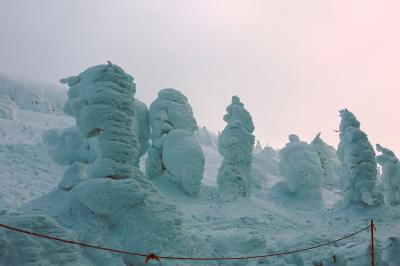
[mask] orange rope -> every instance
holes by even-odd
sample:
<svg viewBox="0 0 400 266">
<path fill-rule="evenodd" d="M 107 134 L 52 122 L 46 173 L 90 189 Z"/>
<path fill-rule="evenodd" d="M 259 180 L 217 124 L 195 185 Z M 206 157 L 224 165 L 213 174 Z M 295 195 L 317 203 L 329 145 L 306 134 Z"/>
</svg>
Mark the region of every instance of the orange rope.
<svg viewBox="0 0 400 266">
<path fill-rule="evenodd" d="M 185 257 L 163 256 L 157 256 L 156 254 L 152 253 L 147 254 L 114 249 L 100 246 L 77 242 L 70 240 L 54 237 L 29 231 L 14 227 L 4 224 L 0 224 L 0 228 L 1 227 L 17 232 L 27 234 L 32 236 L 44 238 L 65 243 L 77 245 L 85 247 L 108 251 L 111 252 L 135 256 L 140 256 L 145 258 L 145 263 L 147 263 L 151 260 L 157 260 L 161 264 L 161 259 L 172 260 L 181 260 L 202 261 L 225 260 L 236 260 L 257 259 L 269 257 L 286 255 L 290 254 L 303 252 L 314 249 L 329 245 L 352 237 L 362 232 L 370 229 L 370 226 L 368 226 L 355 232 L 335 240 L 331 241 L 321 244 L 304 248 L 294 250 L 290 251 L 266 254 L 261 255 L 238 257 Z"/>
</svg>

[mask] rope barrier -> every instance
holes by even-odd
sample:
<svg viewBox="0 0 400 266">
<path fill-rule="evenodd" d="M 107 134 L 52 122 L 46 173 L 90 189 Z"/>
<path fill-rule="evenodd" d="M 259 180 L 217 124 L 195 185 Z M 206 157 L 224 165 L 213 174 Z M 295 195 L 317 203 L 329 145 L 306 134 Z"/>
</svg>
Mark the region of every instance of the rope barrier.
<svg viewBox="0 0 400 266">
<path fill-rule="evenodd" d="M 303 252 L 329 245 L 333 244 L 338 242 L 352 237 L 364 231 L 371 229 L 370 225 L 355 232 L 332 241 L 321 244 L 289 251 L 259 255 L 239 257 L 186 257 L 164 256 L 157 256 L 156 254 L 152 253 L 147 254 L 114 249 L 100 246 L 93 245 L 55 237 L 33 232 L 10 226 L 5 224 L 0 224 L 0 228 L 1 227 L 17 232 L 27 234 L 33 236 L 75 245 L 107 251 L 117 253 L 128 255 L 144 257 L 145 258 L 144 262 L 147 263 L 152 260 L 157 260 L 161 266 L 161 259 L 170 260 L 179 260 L 202 261 L 208 261 L 235 260 L 258 259 L 269 257 L 286 255 Z"/>
</svg>

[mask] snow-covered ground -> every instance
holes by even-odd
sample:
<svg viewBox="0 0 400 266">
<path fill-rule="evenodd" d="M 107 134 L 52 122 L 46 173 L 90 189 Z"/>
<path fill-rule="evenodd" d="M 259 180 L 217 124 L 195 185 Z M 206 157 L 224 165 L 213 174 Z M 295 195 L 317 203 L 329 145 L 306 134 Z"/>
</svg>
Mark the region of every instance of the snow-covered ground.
<svg viewBox="0 0 400 266">
<path fill-rule="evenodd" d="M 202 241 L 205 251 L 212 251 L 211 256 L 245 256 L 286 251 L 331 241 L 367 226 L 372 218 L 376 224 L 376 265 L 400 266 L 399 244 L 400 232 L 400 207 L 386 205 L 364 208 L 357 206 L 350 208 L 341 205 L 342 193 L 338 188 L 326 187 L 322 189 L 323 206 L 317 207 L 297 200 L 291 196 L 277 172 L 277 160 L 259 153 L 253 153 L 252 175 L 256 177 L 254 189 L 249 198 L 239 198 L 233 201 L 226 201 L 218 195 L 217 174 L 223 159 L 217 149 L 217 145 L 205 145 L 200 141 L 205 158 L 205 170 L 199 197 L 190 197 L 181 191 L 169 181 L 157 179 L 153 181 L 162 196 L 168 200 L 183 214 L 182 228 Z M 0 119 L 0 222 L 3 216 L 20 212 L 16 209 L 22 206 L 35 206 L 35 203 L 26 203 L 53 190 L 61 179 L 66 168 L 58 165 L 50 157 L 41 140 L 41 134 L 50 128 L 64 128 L 74 125 L 74 119 L 56 111 L 50 113 L 24 110 L 16 107 L 14 120 Z M 311 251 L 292 255 L 254 260 L 231 262 L 221 262 L 217 265 L 343 265 L 354 266 L 370 265 L 369 247 L 370 233 L 366 231 L 354 237 L 336 244 Z M 77 261 L 65 259 L 62 265 L 94 265 L 85 259 Z M 65 249 L 66 254 L 78 252 L 84 259 L 87 251 L 75 248 Z M 189 262 L 182 263 L 163 261 L 163 265 L 193 265 Z M 101 241 L 112 247 L 114 243 L 111 237 Z M 0 229 L 0 240 L 4 233 L 4 229 Z M 165 253 L 161 250 L 159 255 L 175 255 Z M 337 257 L 337 263 L 333 264 L 333 256 Z M 140 166 L 144 170 L 144 157 Z M 195 265 L 211 265 L 207 262 Z M 87 238 L 85 242 L 97 241 Z M 138 251 L 142 250 L 142 246 L 137 246 Z M 78 236 L 68 233 L 73 238 Z M 0 257 L 5 254 L 0 250 Z M 27 263 L 23 265 L 40 265 Z"/>
<path fill-rule="evenodd" d="M 54 162 L 50 157 L 44 146 L 41 142 L 41 134 L 46 130 L 53 128 L 63 128 L 71 125 L 75 122 L 71 118 L 59 113 L 49 113 L 51 114 L 15 109 L 15 120 L 4 119 L 0 119 L 0 180 L 1 184 L 0 189 L 0 199 L 2 202 L 2 208 L 15 208 L 28 201 L 50 191 L 58 182 L 65 169 Z"/>
</svg>

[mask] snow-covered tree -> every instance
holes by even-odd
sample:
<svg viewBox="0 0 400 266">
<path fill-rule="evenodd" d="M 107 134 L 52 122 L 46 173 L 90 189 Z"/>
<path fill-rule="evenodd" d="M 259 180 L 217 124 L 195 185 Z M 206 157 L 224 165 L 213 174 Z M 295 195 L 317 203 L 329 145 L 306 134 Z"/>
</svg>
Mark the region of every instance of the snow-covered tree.
<svg viewBox="0 0 400 266">
<path fill-rule="evenodd" d="M 149 111 L 146 105 L 142 102 L 137 99 L 135 99 L 135 111 L 136 115 L 135 117 L 135 121 L 137 124 L 134 129 L 137 129 L 137 133 L 139 141 L 139 154 L 134 164 L 137 167 L 139 167 L 140 156 L 141 157 L 146 153 L 148 148 L 149 148 L 150 130 L 149 115 Z"/>
<path fill-rule="evenodd" d="M 319 157 L 316 151 L 307 143 L 303 141 L 295 134 L 291 134 L 289 137 L 289 141 L 283 149 L 279 151 L 280 158 L 279 167 L 280 173 L 285 180 L 289 191 L 299 196 L 306 196 L 312 198 L 320 198 L 321 192 L 320 190 L 323 171 Z"/>
<path fill-rule="evenodd" d="M 333 147 L 324 142 L 320 137 L 321 133 L 318 133 L 311 143 L 311 147 L 312 146 L 319 156 L 321 163 L 323 171 L 323 175 L 322 184 L 329 186 L 335 186 L 338 184 L 337 169 L 340 163 L 337 158 L 336 151 Z"/>
<path fill-rule="evenodd" d="M 259 140 L 258 141 L 257 139 L 256 144 L 253 151 L 256 153 L 261 153 L 263 149 L 261 144 Z"/>
<path fill-rule="evenodd" d="M 11 100 L 19 109 L 40 112 L 49 113 L 54 111 L 58 112 L 62 111 L 63 106 L 66 100 L 64 88 L 39 82 L 16 80 L 6 76 L 0 73 L 0 93 L 9 96 Z"/>
<path fill-rule="evenodd" d="M 338 158 L 341 163 L 338 169 L 338 173 L 340 178 L 340 182 L 343 189 L 346 202 L 351 203 L 363 203 L 371 206 L 383 203 L 383 196 L 377 189 L 377 167 L 375 159 L 375 152 L 369 141 L 367 136 L 360 128 L 360 123 L 352 113 L 346 109 L 340 111 L 341 120 L 340 127 L 340 141 L 337 152 Z"/>
<path fill-rule="evenodd" d="M 229 195 L 234 198 L 238 196 L 242 197 L 246 197 L 250 195 L 251 171 L 252 151 L 255 139 L 254 135 L 251 133 L 254 131 L 254 127 L 251 115 L 245 108 L 239 97 L 233 95 L 231 104 L 226 109 L 227 113 L 223 119 L 228 123 L 219 137 L 218 146 L 220 154 L 224 157 L 222 164 L 218 172 L 217 182 L 221 189 Z"/>
<path fill-rule="evenodd" d="M 148 150 L 148 155 L 146 163 L 146 173 L 151 179 L 162 176 L 167 178 L 182 188 L 184 192 L 192 196 L 196 196 L 199 192 L 201 183 L 203 177 L 205 160 L 201 148 L 194 135 L 195 130 L 197 130 L 197 123 L 193 115 L 192 109 L 188 102 L 187 98 L 180 92 L 174 89 L 163 89 L 158 93 L 158 97 L 150 106 L 150 110 L 149 117 L 152 130 L 151 135 L 152 143 Z"/>
<path fill-rule="evenodd" d="M 399 160 L 394 153 L 394 152 L 378 144 L 376 145 L 377 151 L 382 153 L 376 157 L 376 162 L 380 165 L 382 169 L 382 173 L 385 196 L 386 202 L 391 205 L 400 205 L 400 164 Z"/>
<path fill-rule="evenodd" d="M 65 105 L 64 110 L 66 114 L 75 117 L 77 127 L 81 135 L 90 140 L 91 146 L 95 151 L 96 156 L 95 160 L 88 165 L 88 177 L 111 177 L 115 179 L 125 178 L 134 176 L 134 166 L 139 156 L 139 142 L 137 132 L 135 129 L 135 100 L 134 102 L 135 85 L 131 76 L 127 74 L 119 67 L 110 63 L 106 65 L 100 65 L 89 68 L 77 76 L 69 77 L 61 80 L 62 83 L 66 83 L 70 88 L 68 92 L 68 100 Z"/>
<path fill-rule="evenodd" d="M 0 119 L 6 119 L 13 120 L 15 117 L 15 109 L 16 107 L 13 101 L 6 95 L 0 95 Z"/>
<path fill-rule="evenodd" d="M 216 147 L 217 145 L 217 135 L 214 133 L 209 131 L 206 127 L 201 127 L 203 128 L 199 128 L 195 133 L 196 138 L 198 141 L 200 145 L 211 147 Z"/>
</svg>

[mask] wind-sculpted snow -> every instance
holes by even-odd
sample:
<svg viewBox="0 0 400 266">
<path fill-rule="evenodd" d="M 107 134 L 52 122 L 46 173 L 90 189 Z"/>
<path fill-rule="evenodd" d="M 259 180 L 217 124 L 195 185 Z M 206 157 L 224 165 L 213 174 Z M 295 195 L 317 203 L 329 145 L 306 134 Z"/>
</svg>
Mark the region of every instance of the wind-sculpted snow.
<svg viewBox="0 0 400 266">
<path fill-rule="evenodd" d="M 109 63 L 108 65 L 100 65 L 89 68 L 77 76 L 73 76 L 60 81 L 70 86 L 68 93 L 69 98 L 64 107 L 65 113 L 76 118 L 76 124 L 79 131 L 84 137 L 89 139 L 93 138 L 91 145 L 96 152 L 96 159 L 88 165 L 88 177 L 102 177 L 111 176 L 114 178 L 125 178 L 133 176 L 133 167 L 139 156 L 139 144 L 137 132 L 134 127 L 135 125 L 135 109 L 134 94 L 136 90 L 131 76 L 127 74 L 118 66 Z"/>
<path fill-rule="evenodd" d="M 151 134 L 152 144 L 148 151 L 148 156 L 146 162 L 146 173 L 151 179 L 159 177 L 166 178 L 175 183 L 186 193 L 191 196 L 198 195 L 204 171 L 204 156 L 201 149 L 194 136 L 194 133 L 197 128 L 197 124 L 190 106 L 186 97 L 181 93 L 174 89 L 163 89 L 158 93 L 158 97 L 150 106 L 150 122 L 152 130 Z"/>
<path fill-rule="evenodd" d="M 399 160 L 394 153 L 390 150 L 381 146 L 382 145 L 376 144 L 377 151 L 382 153 L 375 158 L 377 162 L 382 168 L 382 173 L 384 189 L 384 193 L 386 202 L 391 205 L 400 205 L 400 164 Z"/>
<path fill-rule="evenodd" d="M 321 199 L 321 180 L 323 172 L 319 156 L 312 147 L 308 143 L 301 141 L 297 135 L 293 134 L 289 136 L 289 143 L 279 152 L 280 156 L 279 169 L 281 174 L 285 180 L 289 191 L 293 193 L 297 196 L 310 198 L 317 201 Z"/>
<path fill-rule="evenodd" d="M 223 117 L 227 124 L 225 128 L 219 137 L 218 144 L 218 148 L 220 153 L 224 158 L 221 166 L 218 172 L 217 182 L 223 192 L 228 196 L 232 198 L 239 197 L 247 197 L 250 195 L 251 173 L 252 151 L 255 139 L 253 134 L 254 126 L 249 112 L 245 109 L 238 96 L 233 96 L 231 104 L 226 108 L 227 114 Z"/>
<path fill-rule="evenodd" d="M 340 127 L 340 141 L 337 152 L 338 158 L 341 163 L 338 170 L 339 177 L 341 178 L 341 184 L 344 191 L 345 199 L 347 203 L 363 203 L 371 206 L 378 205 L 383 203 L 383 196 L 377 189 L 377 167 L 375 159 L 375 153 L 370 143 L 366 134 L 359 128 L 360 124 L 353 114 L 346 109 L 340 111 L 341 120 Z"/>
<path fill-rule="evenodd" d="M 323 171 L 323 176 L 322 181 L 323 185 L 328 186 L 337 186 L 338 184 L 337 169 L 340 163 L 337 158 L 336 151 L 334 148 L 323 141 L 320 136 L 320 132 L 314 139 L 311 143 L 311 145 L 317 153 L 320 159 Z"/>
</svg>

